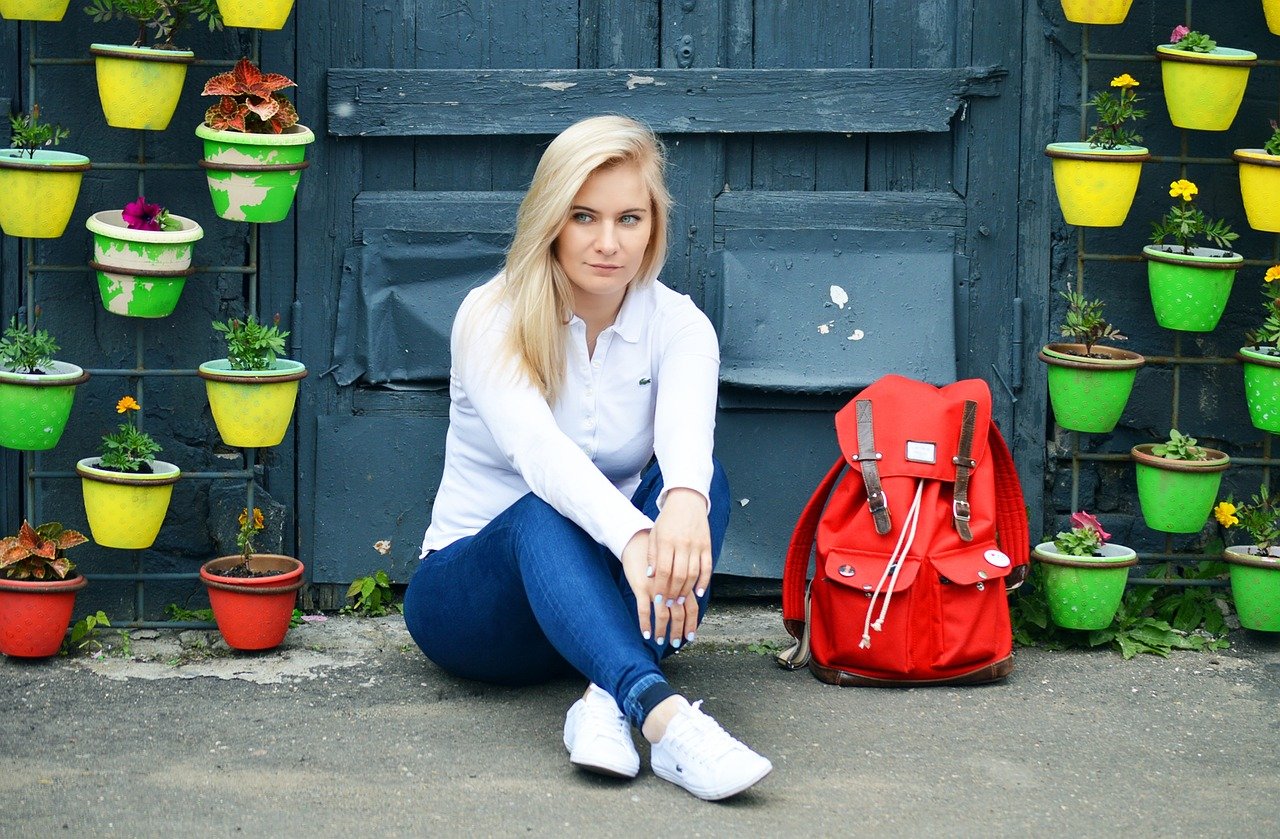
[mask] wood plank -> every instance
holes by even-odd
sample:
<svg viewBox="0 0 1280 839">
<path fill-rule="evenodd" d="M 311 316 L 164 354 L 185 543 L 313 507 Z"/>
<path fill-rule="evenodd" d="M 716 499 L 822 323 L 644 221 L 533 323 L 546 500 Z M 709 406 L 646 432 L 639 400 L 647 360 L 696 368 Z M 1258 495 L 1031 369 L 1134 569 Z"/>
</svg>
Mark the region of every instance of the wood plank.
<svg viewBox="0 0 1280 839">
<path fill-rule="evenodd" d="M 819 227 L 833 227 L 880 230 L 964 229 L 966 222 L 965 203 L 951 192 L 927 193 L 873 192 L 792 192 L 749 191 L 722 193 L 715 201 L 715 219 L 718 243 L 723 241 L 723 231 L 733 229 L 799 229 Z"/>
<path fill-rule="evenodd" d="M 402 230 L 468 233 L 514 232 L 515 215 L 524 193 L 519 191 L 487 192 L 466 191 L 442 192 L 401 191 L 397 192 L 361 192 L 354 200 L 354 219 L 356 232 L 374 228 L 392 228 Z"/>
<path fill-rule="evenodd" d="M 965 97 L 997 96 L 1006 71 L 997 66 L 954 68 L 757 70 L 753 69 L 539 70 L 419 70 L 335 68 L 328 72 L 329 134 L 337 136 L 375 137 L 449 135 L 554 134 L 578 119 L 608 111 L 624 112 L 648 122 L 658 132 L 685 133 L 792 132 L 945 132 Z"/>
</svg>

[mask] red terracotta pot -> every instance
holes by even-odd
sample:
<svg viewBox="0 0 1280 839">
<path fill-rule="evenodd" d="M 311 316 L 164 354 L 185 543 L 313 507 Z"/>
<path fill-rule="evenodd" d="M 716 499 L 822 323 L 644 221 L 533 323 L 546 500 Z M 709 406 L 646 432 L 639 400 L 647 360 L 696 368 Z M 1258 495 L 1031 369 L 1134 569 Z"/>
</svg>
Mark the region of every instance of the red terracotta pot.
<svg viewBox="0 0 1280 839">
<path fill-rule="evenodd" d="M 222 576 L 222 572 L 241 564 L 241 555 L 224 556 L 205 563 L 199 571 L 207 587 L 213 613 L 220 632 L 229 647 L 241 650 L 262 650 L 274 648 L 282 642 L 289 627 L 298 589 L 302 586 L 303 563 L 291 557 L 271 554 L 251 554 L 250 569 L 257 571 L 279 571 L 269 576 L 244 578 Z"/>
<path fill-rule="evenodd" d="M 39 658 L 51 656 L 59 651 L 72 616 L 77 591 L 88 583 L 83 576 L 78 575 L 69 579 L 43 581 L 0 579 L 0 653 L 14 657 Z"/>
</svg>

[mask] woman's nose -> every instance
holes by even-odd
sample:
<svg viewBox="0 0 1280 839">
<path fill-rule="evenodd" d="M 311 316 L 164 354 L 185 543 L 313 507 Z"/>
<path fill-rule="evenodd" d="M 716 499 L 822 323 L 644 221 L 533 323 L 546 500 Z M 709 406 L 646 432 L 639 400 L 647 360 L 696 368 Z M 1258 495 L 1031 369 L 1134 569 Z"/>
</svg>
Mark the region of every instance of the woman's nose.
<svg viewBox="0 0 1280 839">
<path fill-rule="evenodd" d="M 602 253 L 614 253 L 617 249 L 617 241 L 616 232 L 611 224 L 601 224 L 596 241 L 596 249 Z"/>
</svg>

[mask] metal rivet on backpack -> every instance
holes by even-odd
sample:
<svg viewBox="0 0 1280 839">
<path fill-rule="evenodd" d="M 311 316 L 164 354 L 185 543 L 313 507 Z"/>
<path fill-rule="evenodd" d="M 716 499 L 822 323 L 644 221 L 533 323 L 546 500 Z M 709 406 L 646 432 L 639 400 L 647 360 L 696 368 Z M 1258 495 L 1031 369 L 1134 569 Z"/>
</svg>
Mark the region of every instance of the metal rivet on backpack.
<svg viewBox="0 0 1280 839">
<path fill-rule="evenodd" d="M 839 566 L 838 570 L 839 574 L 844 577 L 851 577 L 855 575 L 855 569 L 851 566 L 847 564 Z"/>
<path fill-rule="evenodd" d="M 982 579 L 987 579 L 988 575 L 985 571 L 980 570 L 977 572 L 977 576 Z"/>
<path fill-rule="evenodd" d="M 977 591 L 981 591 L 985 590 L 985 584 L 981 582 L 980 582 L 976 584 Z"/>
</svg>

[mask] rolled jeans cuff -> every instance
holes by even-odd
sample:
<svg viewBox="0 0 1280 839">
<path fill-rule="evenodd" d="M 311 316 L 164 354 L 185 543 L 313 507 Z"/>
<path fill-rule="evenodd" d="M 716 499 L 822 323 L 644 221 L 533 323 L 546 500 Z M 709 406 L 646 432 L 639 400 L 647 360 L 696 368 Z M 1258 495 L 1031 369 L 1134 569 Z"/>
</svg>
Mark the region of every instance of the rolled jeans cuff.
<svg viewBox="0 0 1280 839">
<path fill-rule="evenodd" d="M 645 719 L 655 706 L 668 697 L 676 694 L 661 674 L 649 674 L 642 677 L 631 687 L 622 703 L 622 710 L 629 720 L 638 728 L 642 727 Z"/>
</svg>

